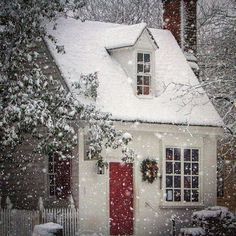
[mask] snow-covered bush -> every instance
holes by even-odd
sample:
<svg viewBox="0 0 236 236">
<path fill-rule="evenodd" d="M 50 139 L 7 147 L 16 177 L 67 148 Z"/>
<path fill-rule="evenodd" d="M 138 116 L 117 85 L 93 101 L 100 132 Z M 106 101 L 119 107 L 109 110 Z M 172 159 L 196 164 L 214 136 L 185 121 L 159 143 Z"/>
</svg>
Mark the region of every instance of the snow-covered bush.
<svg viewBox="0 0 236 236">
<path fill-rule="evenodd" d="M 206 235 L 210 235 L 215 236 L 215 235 L 220 236 L 225 236 L 229 235 L 231 236 L 236 234 L 236 219 L 234 215 L 225 207 L 220 207 L 216 206 L 214 207 L 210 207 L 204 210 L 194 212 L 192 216 L 192 221 L 194 226 L 202 227 L 205 231 Z"/>
<path fill-rule="evenodd" d="M 33 236 L 52 236 L 59 235 L 58 233 L 62 231 L 63 227 L 61 225 L 50 222 L 48 223 L 37 225 L 34 227 Z M 62 234 L 63 233 L 59 234 L 62 235 Z"/>
<path fill-rule="evenodd" d="M 97 97 L 97 89 L 99 85 L 96 71 L 95 73 L 90 74 L 86 75 L 81 75 L 80 80 L 81 81 L 73 83 L 73 87 L 75 87 L 78 91 L 78 93 L 83 95 L 86 97 L 96 99 Z"/>
<path fill-rule="evenodd" d="M 192 228 L 181 228 L 180 233 L 182 234 L 180 235 L 187 236 L 202 236 L 206 235 L 205 230 L 203 228 L 199 227 L 194 227 Z"/>
</svg>

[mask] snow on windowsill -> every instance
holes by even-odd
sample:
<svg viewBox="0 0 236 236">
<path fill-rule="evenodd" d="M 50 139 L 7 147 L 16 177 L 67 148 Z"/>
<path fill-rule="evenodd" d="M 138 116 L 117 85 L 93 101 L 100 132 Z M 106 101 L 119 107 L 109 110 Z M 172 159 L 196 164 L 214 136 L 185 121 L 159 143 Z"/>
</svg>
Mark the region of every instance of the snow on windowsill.
<svg viewBox="0 0 236 236">
<path fill-rule="evenodd" d="M 146 95 L 137 95 L 136 93 L 136 97 L 140 99 L 153 99 L 154 96 L 152 94 Z"/>
<path fill-rule="evenodd" d="M 195 204 L 181 202 L 177 203 L 176 201 L 176 203 L 172 202 L 162 202 L 164 203 L 160 204 L 160 208 L 164 209 L 167 208 L 180 208 L 184 209 L 189 208 L 204 208 L 205 205 L 202 203 L 193 203 Z"/>
</svg>

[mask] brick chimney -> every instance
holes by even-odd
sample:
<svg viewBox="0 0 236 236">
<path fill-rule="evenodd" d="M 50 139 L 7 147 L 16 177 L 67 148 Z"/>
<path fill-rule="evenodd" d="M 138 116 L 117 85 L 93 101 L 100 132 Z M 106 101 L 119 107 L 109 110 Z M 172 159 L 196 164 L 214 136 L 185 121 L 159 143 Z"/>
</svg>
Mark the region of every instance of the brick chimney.
<svg viewBox="0 0 236 236">
<path fill-rule="evenodd" d="M 197 0 L 162 0 L 163 4 L 164 13 L 163 14 L 163 24 L 164 29 L 170 30 L 176 39 L 178 43 L 183 50 L 183 51 L 191 53 L 196 55 L 197 47 L 197 25 L 196 27 L 197 21 Z"/>
</svg>

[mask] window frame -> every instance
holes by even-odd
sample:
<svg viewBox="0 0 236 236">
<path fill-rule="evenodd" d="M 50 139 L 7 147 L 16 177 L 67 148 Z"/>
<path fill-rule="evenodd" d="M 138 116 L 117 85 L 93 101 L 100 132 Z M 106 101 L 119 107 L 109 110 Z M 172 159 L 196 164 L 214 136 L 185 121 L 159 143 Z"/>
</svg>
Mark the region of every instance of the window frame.
<svg viewBox="0 0 236 236">
<path fill-rule="evenodd" d="M 50 154 L 52 155 L 48 156 L 47 169 L 47 174 L 48 196 L 51 198 L 56 198 L 56 187 L 57 189 L 56 182 L 56 170 L 55 172 L 56 164 L 56 160 L 55 160 L 56 158 L 54 154 Z M 51 184 L 50 181 L 50 176 L 54 176 L 54 180 L 53 178 L 54 184 Z M 54 163 L 52 165 L 53 170 L 52 172 L 48 172 L 50 171 L 50 163 Z M 54 194 L 51 194 L 51 187 L 54 187 Z M 50 159 L 51 157 L 53 161 L 50 161 Z"/>
<path fill-rule="evenodd" d="M 56 153 L 55 153 L 48 155 L 47 162 L 47 174 L 46 172 L 47 180 L 47 196 L 51 199 L 62 199 L 68 197 L 69 194 L 71 194 L 72 188 L 72 159 L 68 158 L 64 159 L 60 159 Z M 50 176 L 54 176 L 53 180 L 53 184 L 51 184 Z M 54 187 L 54 192 L 52 195 L 51 192 L 51 187 Z M 50 163 L 52 163 L 52 172 L 50 172 Z M 65 164 L 67 169 L 69 166 L 69 172 L 67 172 L 67 170 L 61 168 L 65 168 Z M 63 180 L 65 181 L 66 178 L 66 182 L 61 182 L 62 176 L 62 172 L 63 174 Z M 50 161 L 50 158 L 52 158 L 52 161 Z"/>
<path fill-rule="evenodd" d="M 203 206 L 203 200 L 202 193 L 203 195 L 202 187 L 203 189 L 202 180 L 202 176 L 201 172 L 202 168 L 202 151 L 200 147 L 191 146 L 191 147 L 187 146 L 183 146 L 168 145 L 164 146 L 163 155 L 163 162 L 162 166 L 163 170 L 162 187 L 163 185 L 162 192 L 162 204 L 161 204 L 164 208 L 165 206 L 184 207 L 189 207 L 193 206 L 194 207 L 199 206 Z M 166 176 L 169 176 L 166 172 L 166 162 L 168 162 L 168 160 L 166 160 L 166 151 L 168 148 L 173 149 L 180 149 L 181 151 L 180 161 L 181 169 L 181 174 L 180 172 L 181 180 L 181 188 L 180 186 L 181 192 L 181 200 L 179 201 L 174 201 L 174 194 L 173 195 L 173 200 L 171 201 L 167 201 L 166 198 L 166 190 L 168 189 L 166 186 Z M 198 151 L 198 175 L 186 175 L 191 177 L 191 181 L 192 180 L 192 176 L 198 176 L 198 188 L 195 189 L 199 191 L 198 196 L 198 201 L 185 201 L 184 198 L 184 190 L 186 189 L 184 186 L 184 176 L 186 176 L 184 173 L 184 150 L 186 149 L 191 149 L 189 150 L 197 149 Z M 173 178 L 173 184 L 171 189 L 175 190 L 174 183 L 174 176 Z M 173 167 L 173 171 L 171 175 L 175 176 Z M 174 166 L 174 158 L 173 160 L 173 166 Z M 191 190 L 193 189 L 191 185 Z"/>
<path fill-rule="evenodd" d="M 153 52 L 150 50 L 141 50 L 141 49 L 135 51 L 136 55 L 135 56 L 135 93 L 138 98 L 152 98 L 153 91 L 152 90 L 154 66 Z M 150 56 L 150 72 L 146 74 L 144 72 L 144 54 L 149 54 Z M 147 86 L 145 86 L 144 81 L 143 79 L 143 83 L 140 85 L 138 85 L 138 76 L 140 76 L 145 77 L 143 76 L 149 77 L 149 85 Z M 143 63 L 138 63 L 138 55 L 139 53 L 143 54 Z M 143 72 L 138 73 L 138 64 L 143 64 Z M 144 88 L 147 87 L 149 88 L 149 94 L 144 95 Z M 138 86 L 142 87 L 142 94 L 138 94 Z"/>
</svg>

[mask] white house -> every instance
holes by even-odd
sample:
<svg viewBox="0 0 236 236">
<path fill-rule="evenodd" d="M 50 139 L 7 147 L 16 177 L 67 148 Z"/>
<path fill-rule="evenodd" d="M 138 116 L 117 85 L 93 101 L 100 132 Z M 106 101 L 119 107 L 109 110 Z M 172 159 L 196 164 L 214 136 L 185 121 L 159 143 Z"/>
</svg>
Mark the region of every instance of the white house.
<svg viewBox="0 0 236 236">
<path fill-rule="evenodd" d="M 221 119 L 201 87 L 197 78 L 190 67 L 180 47 L 171 32 L 167 30 L 147 28 L 146 24 L 122 25 L 99 22 L 82 22 L 69 18 L 60 18 L 57 23 L 57 30 L 50 31 L 58 40 L 58 44 L 64 45 L 66 54 L 58 54 L 53 46 L 49 43 L 50 50 L 69 87 L 83 74 L 97 71 L 99 81 L 98 96 L 96 102 L 97 107 L 103 111 L 111 113 L 115 123 L 116 128 L 132 134 L 133 140 L 130 145 L 135 151 L 137 155 L 133 163 L 122 163 L 120 150 L 104 149 L 102 155 L 109 164 L 103 175 L 98 175 L 96 171 L 96 160 L 88 160 L 84 154 L 86 129 L 79 129 L 78 172 L 78 179 L 74 180 L 78 185 L 78 191 L 73 193 L 77 205 L 79 209 L 79 220 L 80 230 L 97 232 L 107 235 L 170 235 L 172 228 L 172 219 L 175 215 L 177 228 L 190 224 L 190 216 L 195 209 L 216 204 L 216 156 L 217 136 L 222 134 L 222 123 Z M 158 164 L 158 178 L 152 183 L 143 180 L 140 166 L 143 160 L 148 158 L 156 160 Z"/>
</svg>

